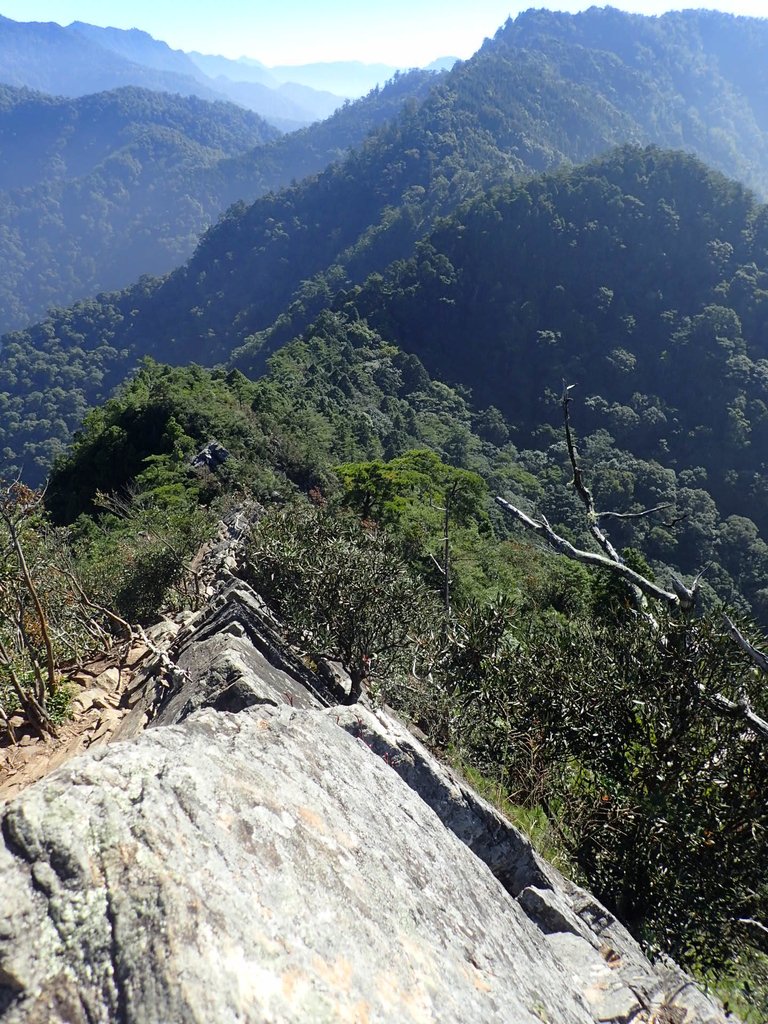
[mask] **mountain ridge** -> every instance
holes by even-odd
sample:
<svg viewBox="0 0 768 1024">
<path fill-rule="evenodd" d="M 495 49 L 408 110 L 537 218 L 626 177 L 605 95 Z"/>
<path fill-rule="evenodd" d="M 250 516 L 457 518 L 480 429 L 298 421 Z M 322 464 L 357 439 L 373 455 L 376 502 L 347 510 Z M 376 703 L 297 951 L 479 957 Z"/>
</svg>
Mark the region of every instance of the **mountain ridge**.
<svg viewBox="0 0 768 1024">
<path fill-rule="evenodd" d="M 325 680 L 299 663 L 260 597 L 227 569 L 244 547 L 226 537 L 207 555 L 217 596 L 183 625 L 166 621 L 166 637 L 148 650 L 120 704 L 133 703 L 111 737 L 122 742 L 82 754 L 1 808 L 0 870 L 10 919 L 0 941 L 5 981 L 0 988 L 0 1013 L 11 1024 L 43 1014 L 51 1023 L 76 1020 L 83 1005 L 91 1020 L 183 1019 L 191 1015 L 219 1021 L 270 1016 L 297 1024 L 316 1017 L 360 1019 L 361 1012 L 382 1021 L 495 1022 L 502 1018 L 529 1024 L 555 1018 L 563 1024 L 613 1024 L 647 1010 L 682 1013 L 703 1024 L 725 1024 L 725 1012 L 673 963 L 653 964 L 610 911 L 544 861 L 522 834 L 460 778 L 440 764 L 391 712 L 366 706 L 343 707 Z M 243 962 L 259 983 L 243 984 Z M 264 938 L 278 927 L 280 942 Z"/>
<path fill-rule="evenodd" d="M 195 94 L 212 102 L 222 98 L 215 90 L 198 81 L 197 75 L 184 75 L 150 68 L 122 58 L 75 31 L 70 32 L 56 23 L 19 23 L 0 15 L 0 77 L 5 84 L 28 87 L 49 94 L 74 96 L 97 92 L 126 85 L 135 85 L 183 95 Z"/>
<path fill-rule="evenodd" d="M 746 189 L 718 178 L 692 158 L 652 150 L 628 149 L 559 178 L 529 178 L 536 167 L 559 164 L 567 141 L 575 156 L 627 127 L 629 115 L 606 98 L 612 121 L 584 100 L 606 69 L 605 56 L 593 65 L 580 94 L 561 105 L 562 82 L 544 51 L 519 56 L 505 37 L 513 24 L 471 61 L 461 64 L 339 163 L 303 182 L 230 210 L 203 238 L 189 262 L 160 282 L 145 279 L 131 289 L 53 315 L 43 324 L 4 340 L 1 366 L 7 426 L 1 438 L 11 467 L 23 456 L 29 473 L 40 472 L 89 402 L 106 399 L 110 387 L 144 355 L 175 364 L 228 362 L 251 373 L 263 372 L 268 355 L 312 325 L 323 309 L 350 310 L 427 360 L 433 373 L 446 374 L 454 384 L 475 386 L 480 402 L 512 410 L 476 373 L 482 362 L 461 354 L 461 337 L 482 330 L 496 387 L 520 359 L 541 376 L 550 365 L 573 383 L 584 383 L 586 368 L 568 361 L 568 338 L 595 357 L 601 373 L 583 417 L 603 460 L 617 439 L 623 454 L 681 476 L 682 500 L 708 522 L 709 546 L 722 547 L 722 560 L 757 607 L 764 603 L 758 569 L 746 570 L 737 557 L 740 530 L 755 567 L 763 566 L 760 503 L 766 472 L 759 455 L 764 428 L 761 337 L 766 256 L 764 237 L 765 212 Z M 633 338 L 640 323 L 677 372 L 700 344 L 718 373 L 719 413 L 730 426 L 718 432 L 688 393 L 683 413 L 657 383 Z M 527 449 L 536 433 L 545 449 L 552 426 L 541 421 L 547 389 L 540 384 L 518 395 L 521 417 L 513 424 Z M 490 273 L 474 228 L 462 220 L 475 209 L 491 211 L 486 233 L 514 273 L 506 278 L 504 265 Z M 711 464 L 696 465 L 692 436 L 710 437 Z M 57 374 L 77 385 L 65 402 L 66 418 L 57 410 Z M 520 218 L 509 220 L 496 205 L 507 194 L 518 196 Z M 692 534 L 675 541 L 686 572 L 696 546 Z M 670 546 L 665 536 L 648 534 L 649 552 L 659 559 Z M 474 266 L 462 265 L 461 246 L 473 238 Z M 618 187 L 610 167 L 637 171 Z M 431 315 L 422 330 L 413 295 Z M 498 96 L 511 84 L 518 86 L 505 105 Z M 70 348 L 78 354 L 75 373 L 66 366 Z M 415 338 L 403 329 L 402 317 L 423 335 Z M 472 304 L 486 287 L 491 292 L 477 310 Z M 598 347 L 607 327 L 611 343 L 607 352 Z M 572 254 L 583 249 L 591 258 L 573 263 Z M 583 67 L 584 47 L 570 54 Z M 620 270 L 632 266 L 632 276 L 623 282 Z M 671 482 L 651 485 L 665 494 Z M 517 250 L 518 233 L 528 248 Z M 45 437 L 45 423 L 58 426 Z M 643 385 L 631 384 L 642 370 Z"/>
<path fill-rule="evenodd" d="M 426 73 L 414 73 L 344 108 L 328 120 L 295 135 L 283 137 L 257 115 L 224 102 L 212 105 L 195 97 L 173 97 L 131 87 L 68 101 L 0 86 L 0 139 L 4 144 L 0 167 L 2 223 L 0 230 L 0 323 L 4 329 L 23 326 L 50 306 L 59 306 L 107 288 L 122 287 L 142 274 L 168 272 L 192 251 L 200 235 L 235 199 L 253 198 L 294 178 L 317 172 L 341 156 L 410 97 L 423 94 L 433 79 Z"/>
<path fill-rule="evenodd" d="M 76 20 L 65 27 L 53 22 L 17 22 L 4 17 L 0 21 L 0 79 L 6 84 L 74 97 L 128 85 L 194 96 L 213 101 L 228 100 L 259 113 L 282 130 L 293 130 L 328 116 L 349 98 L 359 98 L 404 70 L 388 65 L 350 61 L 276 67 L 271 71 L 259 63 L 173 49 L 143 30 L 103 27 Z"/>
</svg>

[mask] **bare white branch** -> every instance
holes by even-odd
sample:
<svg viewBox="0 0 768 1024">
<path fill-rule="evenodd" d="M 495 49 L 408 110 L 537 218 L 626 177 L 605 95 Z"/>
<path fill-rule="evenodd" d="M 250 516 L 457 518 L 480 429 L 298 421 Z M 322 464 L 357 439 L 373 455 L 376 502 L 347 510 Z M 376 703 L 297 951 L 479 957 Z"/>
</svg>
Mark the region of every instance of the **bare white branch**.
<svg viewBox="0 0 768 1024">
<path fill-rule="evenodd" d="M 673 606 L 680 606 L 681 602 L 677 594 L 665 590 L 632 569 L 621 561 L 598 553 L 577 548 L 554 531 L 543 516 L 540 520 L 535 520 L 503 498 L 498 495 L 495 499 L 497 504 L 525 526 L 529 530 L 541 537 L 555 550 L 578 562 L 608 571 L 621 579 L 647 596 L 661 600 Z"/>
<path fill-rule="evenodd" d="M 768 741 L 768 722 L 754 712 L 749 704 L 745 701 L 734 702 L 718 693 L 711 694 L 706 691 L 702 684 L 697 684 L 705 702 L 715 711 L 725 717 L 743 722 L 764 739 Z"/>
<path fill-rule="evenodd" d="M 747 654 L 756 666 L 763 672 L 768 673 L 768 657 L 758 650 L 748 641 L 726 613 L 722 613 L 722 617 L 725 623 L 728 634 L 743 652 Z"/>
<path fill-rule="evenodd" d="M 624 513 L 612 511 L 601 512 L 596 514 L 598 522 L 606 518 L 625 519 L 637 519 L 646 517 L 655 513 L 669 509 L 674 507 L 673 503 L 664 503 L 651 508 L 636 512 L 630 513 Z"/>
<path fill-rule="evenodd" d="M 761 931 L 764 935 L 768 936 L 768 926 L 759 921 L 752 918 L 740 918 L 736 919 L 737 923 L 749 926 Z"/>
</svg>

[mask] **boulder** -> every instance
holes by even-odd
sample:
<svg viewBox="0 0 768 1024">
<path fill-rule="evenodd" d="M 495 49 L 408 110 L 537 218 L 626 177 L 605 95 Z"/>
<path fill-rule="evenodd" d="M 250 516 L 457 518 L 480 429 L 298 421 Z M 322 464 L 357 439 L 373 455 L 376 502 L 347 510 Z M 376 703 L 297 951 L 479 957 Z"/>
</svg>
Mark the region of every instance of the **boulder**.
<svg viewBox="0 0 768 1024">
<path fill-rule="evenodd" d="M 229 451 L 221 444 L 215 440 L 210 440 L 190 461 L 191 467 L 195 469 L 206 469 L 213 472 L 226 462 L 231 457 Z"/>
</svg>

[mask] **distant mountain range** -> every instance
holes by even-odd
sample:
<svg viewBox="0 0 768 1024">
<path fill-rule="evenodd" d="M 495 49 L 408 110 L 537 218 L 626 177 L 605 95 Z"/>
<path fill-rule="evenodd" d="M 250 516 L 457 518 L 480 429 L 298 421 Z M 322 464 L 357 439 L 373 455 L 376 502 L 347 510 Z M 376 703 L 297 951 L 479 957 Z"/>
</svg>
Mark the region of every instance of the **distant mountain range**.
<svg viewBox="0 0 768 1024">
<path fill-rule="evenodd" d="M 343 106 L 332 117 L 286 136 L 254 113 L 232 104 L 129 87 L 73 99 L 55 98 L 28 90 L 0 86 L 0 333 L 25 325 L 53 306 L 62 306 L 101 291 L 124 287 L 143 274 L 166 274 L 190 255 L 201 233 L 234 201 L 248 200 L 320 170 L 361 142 L 369 131 L 397 113 L 403 103 L 423 97 L 436 79 L 431 72 L 411 72 L 365 98 Z"/>
<path fill-rule="evenodd" d="M 507 413 L 525 446 L 549 445 L 554 435 L 542 418 L 548 392 L 566 376 L 589 390 L 586 423 L 616 439 L 637 457 L 682 474 L 689 499 L 728 516 L 740 508 L 763 530 L 768 471 L 763 461 L 768 415 L 765 301 L 768 272 L 764 209 L 744 186 L 726 182 L 689 156 L 636 149 L 648 143 L 695 152 L 700 160 L 768 193 L 768 22 L 701 11 L 652 19 L 595 10 L 573 17 L 532 11 L 509 22 L 471 58 L 442 76 L 405 76 L 320 124 L 242 153 L 214 160 L 176 188 L 187 211 L 206 194 L 242 200 L 205 234 L 188 262 L 161 280 L 142 279 L 130 288 L 52 312 L 41 324 L 3 338 L 0 356 L 0 446 L 9 472 L 22 467 L 30 480 L 40 479 L 91 403 L 103 401 L 145 355 L 170 363 L 224 364 L 253 374 L 262 371 L 269 355 L 327 316 L 346 315 L 423 358 L 431 372 L 466 386 Z M 99 194 L 88 179 L 91 218 L 112 201 L 127 181 L 140 197 L 158 165 L 150 151 L 138 176 L 130 149 L 115 161 L 120 171 Z M 149 251 L 162 218 L 150 210 L 134 238 Z M 628 143 L 633 147 L 578 174 L 571 168 Z M 689 390 L 677 400 L 665 377 L 670 365 Z M 51 281 L 68 269 L 59 252 L 46 263 Z M 79 243 L 92 259 L 93 239 L 74 232 L 71 263 Z M 129 243 L 115 239 L 99 250 L 98 263 Z M 68 196 L 58 204 L 82 226 L 83 216 Z M 5 266 L 12 272 L 16 238 L 9 238 Z M 280 190 L 278 184 L 290 167 L 297 181 Z M 157 183 L 174 174 L 162 161 Z M 710 394 L 719 398 L 703 415 Z"/>
<path fill-rule="evenodd" d="M 237 60 L 191 52 L 188 56 L 205 74 L 214 79 L 222 76 L 235 82 L 249 82 L 277 89 L 288 83 L 334 94 L 338 97 L 353 98 L 364 94 L 377 85 L 389 80 L 400 68 L 380 63 L 370 64 L 354 61 L 320 62 L 303 65 L 281 65 L 269 67 L 258 61 L 244 57 Z M 455 58 L 447 58 L 426 70 L 443 70 L 455 63 Z"/>
<path fill-rule="evenodd" d="M 238 60 L 171 49 L 167 44 L 138 29 L 104 28 L 77 21 L 65 27 L 52 23 L 21 23 L 0 16 L 0 82 L 19 87 L 26 87 L 49 94 L 76 97 L 130 85 L 216 101 L 226 99 L 258 113 L 283 130 L 292 130 L 328 116 L 348 99 L 359 97 L 390 79 L 399 69 L 393 66 L 349 61 L 268 68 L 259 62 L 244 57 Z M 429 70 L 440 70 L 454 63 L 454 58 L 440 58 Z"/>
</svg>

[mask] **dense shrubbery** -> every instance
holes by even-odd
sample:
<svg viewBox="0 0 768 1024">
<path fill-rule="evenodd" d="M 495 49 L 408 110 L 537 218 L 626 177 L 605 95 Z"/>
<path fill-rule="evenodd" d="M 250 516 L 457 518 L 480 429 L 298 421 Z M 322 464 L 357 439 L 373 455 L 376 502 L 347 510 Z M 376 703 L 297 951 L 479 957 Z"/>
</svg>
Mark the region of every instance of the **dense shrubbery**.
<svg viewBox="0 0 768 1024">
<path fill-rule="evenodd" d="M 419 657 L 421 639 L 437 619 L 437 603 L 422 580 L 404 558 L 397 540 L 371 522 L 364 523 L 353 515 L 335 513 L 306 503 L 270 513 L 257 524 L 249 549 L 248 578 L 283 618 L 295 642 L 314 657 L 338 659 L 351 677 L 350 702 L 355 702 L 361 695 L 363 684 L 401 674 Z"/>
<path fill-rule="evenodd" d="M 503 779 L 512 799 L 520 804 L 543 803 L 589 886 L 654 950 L 667 950 L 687 965 L 723 968 L 750 939 L 739 918 L 764 919 L 767 908 L 762 869 L 768 852 L 768 823 L 763 796 L 768 778 L 767 742 L 739 722 L 720 716 L 708 698 L 719 691 L 746 698 L 765 715 L 764 683 L 715 618 L 671 619 L 658 613 L 655 625 L 641 618 L 618 627 L 588 620 L 536 622 L 491 609 L 458 624 L 462 643 L 445 664 L 446 682 L 451 685 L 452 739 L 483 770 Z"/>
</svg>

